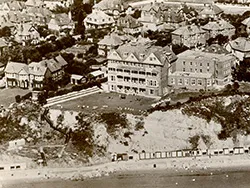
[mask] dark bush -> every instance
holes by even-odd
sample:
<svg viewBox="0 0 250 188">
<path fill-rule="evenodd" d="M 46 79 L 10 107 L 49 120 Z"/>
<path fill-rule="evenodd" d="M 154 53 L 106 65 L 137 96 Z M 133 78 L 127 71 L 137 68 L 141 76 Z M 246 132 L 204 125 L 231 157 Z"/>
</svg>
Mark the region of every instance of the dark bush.
<svg viewBox="0 0 250 188">
<path fill-rule="evenodd" d="M 15 98 L 16 103 L 20 103 L 21 102 L 21 98 L 20 95 L 16 95 Z"/>
</svg>

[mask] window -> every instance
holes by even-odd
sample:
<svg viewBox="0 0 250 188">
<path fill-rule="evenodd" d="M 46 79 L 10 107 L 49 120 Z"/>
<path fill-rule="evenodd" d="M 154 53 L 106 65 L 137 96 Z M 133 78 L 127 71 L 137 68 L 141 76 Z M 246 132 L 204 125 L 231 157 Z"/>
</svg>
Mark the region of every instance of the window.
<svg viewBox="0 0 250 188">
<path fill-rule="evenodd" d="M 115 90 L 115 86 L 113 85 L 111 85 L 111 90 Z"/>
<path fill-rule="evenodd" d="M 193 72 L 193 70 L 194 69 L 190 68 L 190 72 Z"/>
<path fill-rule="evenodd" d="M 202 63 L 200 63 L 200 66 L 202 66 Z"/>
<path fill-rule="evenodd" d="M 150 94 L 154 94 L 154 90 L 151 89 L 150 92 Z"/>
<path fill-rule="evenodd" d="M 207 86 L 211 86 L 211 80 L 209 78 L 207 81 Z"/>
<path fill-rule="evenodd" d="M 208 66 L 210 66 L 208 62 L 207 65 Z"/>
<path fill-rule="evenodd" d="M 144 75 L 145 75 L 145 72 L 143 71 L 139 71 L 139 74 Z"/>
<path fill-rule="evenodd" d="M 123 53 L 125 57 L 128 56 L 128 52 L 125 52 Z"/>
<path fill-rule="evenodd" d="M 183 61 L 183 65 L 185 66 L 185 61 Z"/>
<path fill-rule="evenodd" d="M 192 65 L 192 62 L 190 62 L 190 65 Z"/>
<path fill-rule="evenodd" d="M 183 72 L 185 72 L 185 68 L 183 68 Z"/>
<path fill-rule="evenodd" d="M 149 72 L 145 73 L 148 75 L 146 76 L 151 76 L 151 73 Z"/>
<path fill-rule="evenodd" d="M 156 73 L 152 73 L 152 76 L 157 76 L 157 74 Z"/>
<path fill-rule="evenodd" d="M 170 81 L 173 86 L 175 83 L 175 79 L 173 78 L 172 77 Z"/>
<path fill-rule="evenodd" d="M 194 79 L 192 79 L 191 82 L 192 85 L 196 85 L 196 80 Z"/>
<path fill-rule="evenodd" d="M 183 79 L 181 77 L 178 81 L 178 85 L 182 85 L 183 83 Z"/>
<path fill-rule="evenodd" d="M 202 73 L 202 69 L 200 69 L 200 73 Z"/>
<path fill-rule="evenodd" d="M 112 76 L 110 77 L 111 81 L 115 81 L 115 76 Z"/>
<path fill-rule="evenodd" d="M 200 87 L 202 84 L 202 80 L 198 79 L 197 82 Z"/>
<path fill-rule="evenodd" d="M 149 61 L 153 61 L 153 58 L 152 57 L 148 58 L 151 60 Z"/>
<path fill-rule="evenodd" d="M 185 85 L 189 85 L 189 80 L 190 79 L 186 78 L 184 80 Z"/>
<path fill-rule="evenodd" d="M 138 71 L 136 71 L 132 70 L 133 75 L 134 74 L 138 74 Z"/>
</svg>

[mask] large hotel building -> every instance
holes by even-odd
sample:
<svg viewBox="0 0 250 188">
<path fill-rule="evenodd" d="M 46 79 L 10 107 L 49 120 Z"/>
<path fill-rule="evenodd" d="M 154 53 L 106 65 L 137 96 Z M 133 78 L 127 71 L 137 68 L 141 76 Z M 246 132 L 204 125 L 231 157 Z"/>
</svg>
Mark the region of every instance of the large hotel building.
<svg viewBox="0 0 250 188">
<path fill-rule="evenodd" d="M 108 83 L 109 91 L 112 91 L 122 93 L 141 95 L 148 96 L 161 96 L 168 92 L 168 75 L 171 65 L 176 59 L 176 55 L 171 51 L 169 47 L 165 47 L 153 46 L 150 42 L 146 43 L 140 43 L 139 41 L 133 42 L 122 45 L 117 49 L 111 50 L 107 57 L 108 61 Z"/>
</svg>

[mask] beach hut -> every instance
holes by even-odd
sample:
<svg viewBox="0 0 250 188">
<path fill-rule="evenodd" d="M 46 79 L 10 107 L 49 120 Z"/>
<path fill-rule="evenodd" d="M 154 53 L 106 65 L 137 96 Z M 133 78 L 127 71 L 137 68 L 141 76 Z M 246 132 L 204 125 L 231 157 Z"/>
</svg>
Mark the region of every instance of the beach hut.
<svg viewBox="0 0 250 188">
<path fill-rule="evenodd" d="M 150 159 L 155 159 L 155 153 L 150 153 Z"/>
<path fill-rule="evenodd" d="M 203 149 L 202 151 L 201 149 L 201 154 L 204 156 L 208 155 L 208 150 L 207 149 Z"/>
<path fill-rule="evenodd" d="M 224 152 L 223 149 L 219 149 L 218 152 L 219 155 L 223 155 Z"/>
<path fill-rule="evenodd" d="M 235 156 L 236 155 L 245 153 L 244 152 L 244 151 L 243 147 L 235 147 L 233 148 Z"/>
<path fill-rule="evenodd" d="M 219 153 L 220 152 L 216 149 L 212 150 L 212 153 L 210 154 L 214 155 L 218 155 Z"/>
<path fill-rule="evenodd" d="M 234 149 L 233 148 L 229 148 L 229 154 L 232 154 L 230 155 L 234 154 Z"/>
<path fill-rule="evenodd" d="M 244 148 L 244 153 L 247 154 L 249 153 L 249 149 L 248 148 Z"/>
<path fill-rule="evenodd" d="M 176 152 L 177 157 L 183 157 L 182 152 L 181 150 L 177 151 Z"/>
<path fill-rule="evenodd" d="M 229 148 L 225 148 L 223 149 L 224 155 L 229 155 Z"/>
<path fill-rule="evenodd" d="M 166 156 L 167 158 L 171 158 L 172 157 L 171 152 L 166 152 Z"/>
<path fill-rule="evenodd" d="M 161 155 L 162 158 L 167 158 L 166 152 L 162 152 Z"/>
<path fill-rule="evenodd" d="M 183 157 L 191 157 L 192 153 L 192 151 L 190 150 L 184 150 L 182 151 Z"/>
<path fill-rule="evenodd" d="M 145 153 L 145 159 L 150 159 L 150 153 Z"/>
<path fill-rule="evenodd" d="M 139 153 L 139 158 L 140 160 L 144 160 L 145 158 L 145 153 Z"/>
<path fill-rule="evenodd" d="M 120 153 L 122 154 L 117 154 L 117 158 L 116 156 L 117 160 L 126 161 L 130 158 L 129 157 L 127 153 Z"/>
<path fill-rule="evenodd" d="M 155 152 L 155 158 L 160 159 L 158 158 L 162 158 L 161 153 L 162 152 Z"/>
<path fill-rule="evenodd" d="M 177 155 L 176 151 L 172 151 L 171 153 L 171 157 L 174 157 L 174 159 Z"/>
</svg>

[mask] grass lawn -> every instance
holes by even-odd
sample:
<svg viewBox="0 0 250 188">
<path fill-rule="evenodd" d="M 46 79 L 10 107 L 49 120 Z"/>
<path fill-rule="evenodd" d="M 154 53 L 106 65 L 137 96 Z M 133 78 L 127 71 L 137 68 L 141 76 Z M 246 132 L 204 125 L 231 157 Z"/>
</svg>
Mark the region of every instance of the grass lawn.
<svg viewBox="0 0 250 188">
<path fill-rule="evenodd" d="M 30 92 L 30 90 L 26 90 L 18 88 L 6 88 L 8 89 L 4 88 L 6 89 L 0 89 L 0 105 L 4 105 L 2 106 L 7 107 L 12 103 L 15 102 L 15 96 L 18 95 L 22 96 Z"/>
<path fill-rule="evenodd" d="M 87 113 L 92 113 L 113 112 L 119 111 L 122 112 L 130 112 L 134 114 L 142 114 L 144 110 L 145 111 L 151 107 L 151 105 L 156 99 L 149 98 L 138 96 L 126 95 L 126 96 L 125 100 L 120 98 L 120 94 L 116 93 L 98 93 L 87 96 L 85 96 L 81 98 L 69 101 L 62 103 L 59 105 L 55 105 L 50 108 L 66 110 L 83 111 Z"/>
</svg>

